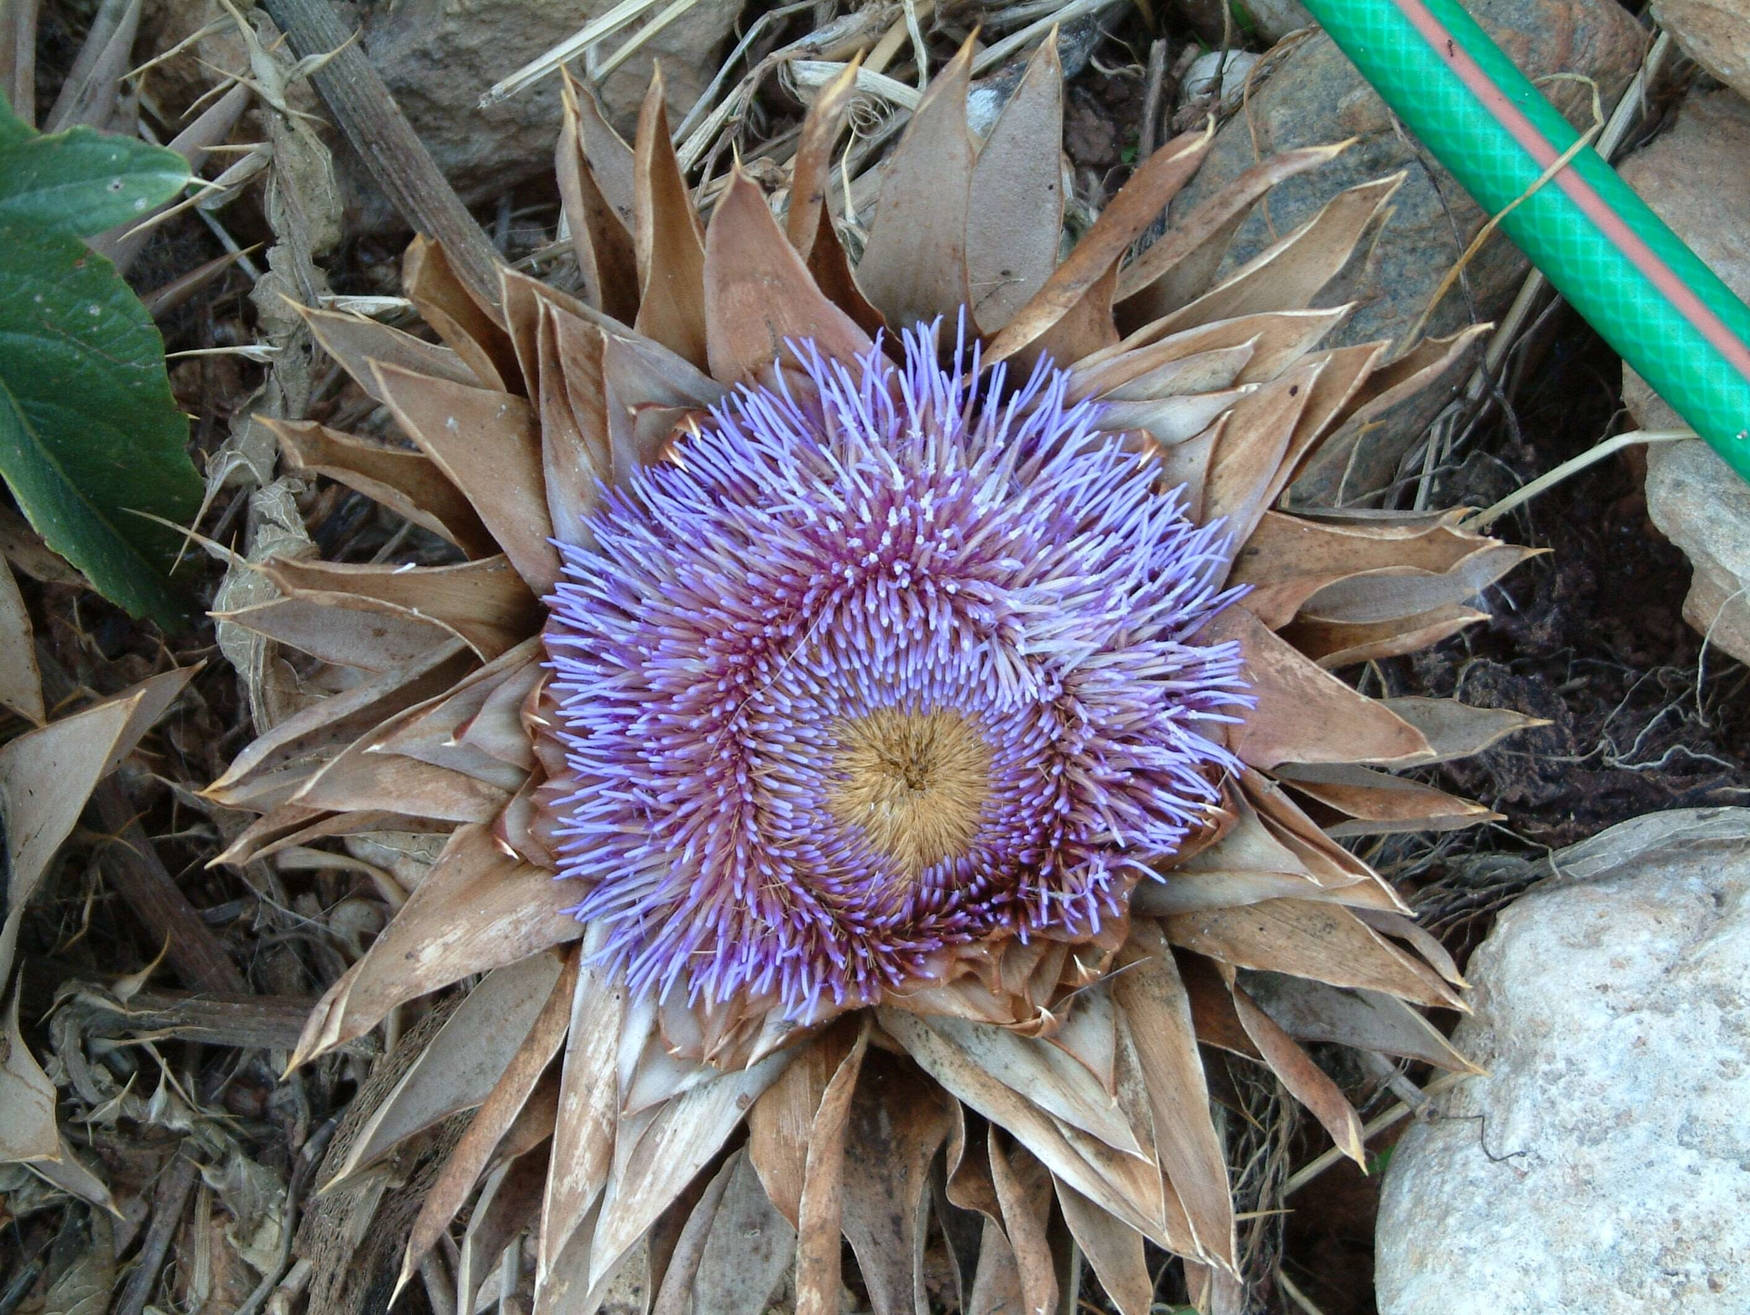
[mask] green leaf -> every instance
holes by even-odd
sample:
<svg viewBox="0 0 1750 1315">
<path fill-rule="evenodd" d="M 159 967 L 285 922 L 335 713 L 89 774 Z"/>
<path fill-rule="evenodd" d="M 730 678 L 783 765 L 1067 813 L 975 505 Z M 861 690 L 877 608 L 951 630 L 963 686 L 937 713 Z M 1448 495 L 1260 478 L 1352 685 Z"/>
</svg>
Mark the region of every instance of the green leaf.
<svg viewBox="0 0 1750 1315">
<path fill-rule="evenodd" d="M 0 95 L 0 223 L 17 222 L 42 231 L 78 237 L 95 234 L 146 215 L 151 209 L 176 196 L 189 181 L 188 163 L 176 152 L 127 138 L 99 134 L 83 126 L 53 135 L 38 135 L 12 113 L 4 97 Z"/>
<path fill-rule="evenodd" d="M 181 545 L 181 535 L 132 512 L 147 512 L 177 523 L 190 523 L 199 509 L 202 484 L 186 453 L 187 422 L 174 403 L 164 369 L 162 339 L 145 309 L 108 261 L 63 233 L 0 217 L 0 472 L 45 543 L 84 573 L 99 591 L 135 615 L 148 614 L 169 627 L 180 623 L 187 609 L 165 576 Z"/>
</svg>

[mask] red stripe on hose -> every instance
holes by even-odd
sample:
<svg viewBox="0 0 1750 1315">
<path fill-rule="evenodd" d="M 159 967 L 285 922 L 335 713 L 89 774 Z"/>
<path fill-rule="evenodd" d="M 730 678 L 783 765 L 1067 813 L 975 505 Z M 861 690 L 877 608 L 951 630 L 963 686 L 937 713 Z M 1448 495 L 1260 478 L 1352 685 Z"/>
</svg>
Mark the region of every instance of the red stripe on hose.
<svg viewBox="0 0 1750 1315">
<path fill-rule="evenodd" d="M 1750 350 L 1711 308 L 1667 265 L 1569 162 L 1556 173 L 1553 181 L 1710 344 L 1716 348 L 1746 379 L 1750 379 Z M 1542 170 L 1549 170 L 1562 155 L 1480 67 L 1465 48 L 1421 0 L 1391 0 L 1395 6 L 1486 109 L 1534 159 Z"/>
</svg>

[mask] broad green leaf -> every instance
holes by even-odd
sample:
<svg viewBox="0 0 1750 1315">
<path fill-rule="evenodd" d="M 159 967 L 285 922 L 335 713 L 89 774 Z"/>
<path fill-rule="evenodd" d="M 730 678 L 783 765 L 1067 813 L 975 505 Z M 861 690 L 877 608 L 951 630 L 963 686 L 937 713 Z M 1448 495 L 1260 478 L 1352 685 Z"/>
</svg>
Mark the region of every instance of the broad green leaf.
<svg viewBox="0 0 1750 1315">
<path fill-rule="evenodd" d="M 201 482 L 186 454 L 187 423 L 172 398 L 164 366 L 162 341 L 149 315 L 112 266 L 73 237 L 0 217 L 0 469 L 28 519 L 50 547 L 83 572 L 97 589 L 134 615 L 149 614 L 167 626 L 179 623 L 186 609 L 165 577 L 181 544 L 178 533 L 135 512 L 188 524 L 199 509 Z"/>
<path fill-rule="evenodd" d="M 0 95 L 0 223 L 17 222 L 38 230 L 78 237 L 95 234 L 146 215 L 151 209 L 176 196 L 190 179 L 187 162 L 176 152 L 132 139 L 100 134 L 83 126 L 53 135 L 36 134 L 12 113 L 4 97 Z"/>
</svg>

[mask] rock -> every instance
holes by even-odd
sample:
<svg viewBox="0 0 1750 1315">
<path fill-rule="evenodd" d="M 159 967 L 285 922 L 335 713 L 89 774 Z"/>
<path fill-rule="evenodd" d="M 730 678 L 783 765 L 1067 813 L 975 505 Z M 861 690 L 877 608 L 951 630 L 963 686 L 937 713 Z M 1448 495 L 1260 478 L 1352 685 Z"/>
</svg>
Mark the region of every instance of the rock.
<svg viewBox="0 0 1750 1315">
<path fill-rule="evenodd" d="M 1672 128 L 1624 162 L 1621 172 L 1655 210 L 1740 297 L 1750 297 L 1750 105 L 1729 89 L 1690 97 Z M 1750 663 L 1750 489 L 1700 441 L 1656 446 L 1648 450 L 1647 509 L 1658 528 L 1688 555 L 1695 572 L 1683 616 L 1716 647 Z M 1639 427 L 1658 430 L 1684 427 L 1683 422 L 1636 373 L 1624 366 L 1624 401 Z"/>
<path fill-rule="evenodd" d="M 1653 446 L 1649 451 L 1646 492 L 1649 513 L 1658 529 L 1687 554 L 1694 571 L 1683 609 L 1684 620 L 1706 637 L 1708 644 L 1750 665 L 1750 487 L 1700 440 Z"/>
<path fill-rule="evenodd" d="M 1358 142 L 1332 164 L 1284 183 L 1238 232 L 1228 260 L 1229 268 L 1312 216 L 1333 194 L 1355 183 L 1405 169 L 1408 175 L 1370 257 L 1342 275 L 1322 294 L 1321 304 L 1361 303 L 1334 343 L 1400 338 L 1411 330 L 1441 280 L 1485 219 L 1452 177 L 1428 162 L 1349 61 L 1322 32 L 1299 40 L 1278 62 L 1269 79 L 1255 79 L 1246 109 L 1224 124 L 1199 175 L 1171 209 L 1181 216 L 1264 154 L 1355 137 Z M 1646 45 L 1644 33 L 1615 0 L 1480 0 L 1467 8 L 1533 80 L 1565 72 L 1595 79 L 1607 111 L 1638 66 Z M 1332 501 L 1340 484 L 1348 497 L 1380 488 L 1394 476 L 1398 460 L 1446 399 L 1434 388 L 1365 436 L 1345 483 L 1348 448 L 1335 444 L 1316 459 L 1295 492 L 1310 501 Z M 1506 309 L 1528 267 L 1519 252 L 1499 235 L 1488 241 L 1430 320 L 1428 333 L 1449 333 L 1467 323 L 1499 317 Z M 1542 84 L 1571 118 L 1590 122 L 1590 89 L 1569 80 Z"/>
<path fill-rule="evenodd" d="M 1642 1315 L 1649 1311 L 1734 1315 L 1750 1309 L 1750 1127 L 1743 1116 L 1750 1103 L 1750 808 L 1650 813 L 1552 856 L 1550 877 L 1507 910 L 1469 964 L 1475 1013 L 1458 1027 L 1453 1042 L 1488 1072 L 1450 1088 L 1399 1142 L 1384 1181 L 1376 1239 L 1378 1308 L 1382 1315 Z"/>
<path fill-rule="evenodd" d="M 1309 11 L 1297 0 L 1231 0 L 1237 24 L 1250 35 L 1255 35 L 1272 44 L 1293 31 L 1314 26 L 1315 20 Z"/>
<path fill-rule="evenodd" d="M 554 75 L 485 109 L 477 103 L 491 85 L 571 35 L 612 6 L 613 0 L 560 3 L 542 0 L 373 0 L 366 14 L 363 46 L 451 184 L 471 203 L 498 196 L 523 179 L 550 173 L 560 119 L 558 77 Z M 629 140 L 655 59 L 662 63 L 672 125 L 690 109 L 717 69 L 719 48 L 741 9 L 741 0 L 698 0 L 608 78 L 599 90 L 610 119 Z M 386 204 L 364 180 L 362 163 L 347 169 L 365 228 L 388 220 Z M 603 44 L 608 52 L 633 33 L 630 28 Z"/>
<path fill-rule="evenodd" d="M 1219 98 L 1220 112 L 1228 113 L 1238 106 L 1243 96 L 1248 76 L 1259 61 L 1259 56 L 1250 52 L 1229 50 L 1209 52 L 1199 56 L 1188 67 L 1179 89 L 1179 102 L 1181 106 L 1194 102 L 1209 102 L 1210 109 Z"/>
<path fill-rule="evenodd" d="M 495 198 L 525 179 L 550 173 L 560 120 L 558 80 L 554 75 L 489 108 L 478 105 L 487 88 L 609 10 L 613 0 L 367 0 L 341 10 L 350 22 L 360 23 L 363 47 L 444 174 L 469 204 Z M 697 0 L 606 80 L 599 90 L 611 121 L 630 138 L 655 58 L 662 62 L 672 124 L 688 111 L 717 69 L 720 48 L 742 7 L 741 0 Z M 355 233 L 399 226 L 398 218 L 351 150 L 336 142 L 336 161 L 348 196 L 349 228 Z M 220 0 L 150 0 L 148 30 L 159 49 L 227 18 Z M 200 42 L 196 52 L 219 68 L 245 68 L 241 43 L 224 29 Z M 632 34 L 634 27 L 602 43 L 608 52 Z M 187 59 L 170 63 L 180 77 L 197 65 Z"/>
<path fill-rule="evenodd" d="M 1620 173 L 1649 205 L 1740 297 L 1750 297 L 1750 104 L 1728 89 L 1689 97 L 1671 128 L 1623 162 Z M 1624 401 L 1640 427 L 1658 429 L 1685 427 L 1682 422 L 1637 375 L 1624 367 Z"/>
<path fill-rule="evenodd" d="M 1750 4 L 1745 0 L 1655 0 L 1652 8 L 1655 21 L 1671 34 L 1681 49 L 1706 70 L 1744 95 L 1750 96 Z"/>
<path fill-rule="evenodd" d="M 1246 40 L 1259 40 L 1265 45 L 1274 44 L 1290 31 L 1313 26 L 1316 21 L 1298 0 L 1177 0 L 1173 10 L 1188 23 L 1203 41 L 1216 48 Z"/>
</svg>

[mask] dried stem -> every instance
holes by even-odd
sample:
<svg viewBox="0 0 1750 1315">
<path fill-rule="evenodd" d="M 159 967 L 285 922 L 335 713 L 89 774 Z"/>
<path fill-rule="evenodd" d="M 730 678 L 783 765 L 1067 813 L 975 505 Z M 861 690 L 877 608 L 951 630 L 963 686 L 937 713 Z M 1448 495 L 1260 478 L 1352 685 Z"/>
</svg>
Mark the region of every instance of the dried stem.
<svg viewBox="0 0 1750 1315">
<path fill-rule="evenodd" d="M 262 6 L 286 35 L 298 57 L 328 56 L 310 75 L 337 123 L 404 219 L 416 230 L 441 244 L 458 272 L 475 295 L 491 306 L 499 303 L 499 257 L 487 236 L 446 181 L 377 73 L 327 0 L 262 0 Z"/>
</svg>

